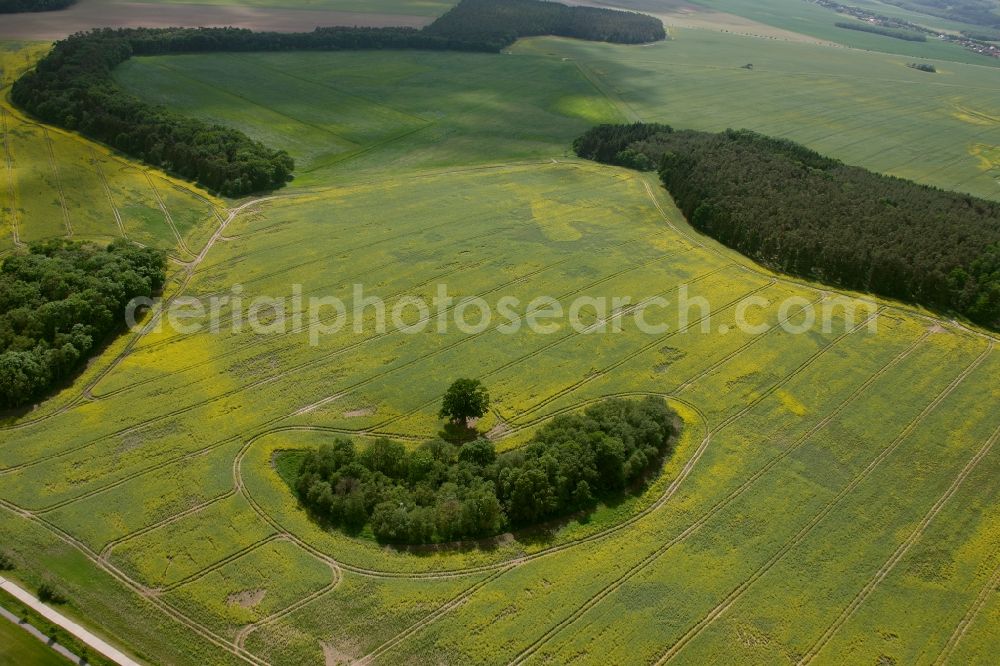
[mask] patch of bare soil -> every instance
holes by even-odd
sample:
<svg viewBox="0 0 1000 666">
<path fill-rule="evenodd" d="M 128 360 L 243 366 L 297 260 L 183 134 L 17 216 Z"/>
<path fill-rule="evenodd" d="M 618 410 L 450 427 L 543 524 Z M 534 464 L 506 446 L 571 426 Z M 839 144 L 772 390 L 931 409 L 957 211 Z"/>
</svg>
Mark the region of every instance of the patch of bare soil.
<svg viewBox="0 0 1000 666">
<path fill-rule="evenodd" d="M 228 605 L 237 605 L 243 608 L 252 608 L 256 606 L 262 601 L 266 594 L 267 589 L 256 589 L 254 590 L 247 590 L 237 593 L 229 595 L 227 602 Z"/>
<path fill-rule="evenodd" d="M 109 0 L 81 0 L 67 9 L 58 11 L 4 15 L 0 25 L 0 38 L 6 39 L 51 41 L 62 38 L 79 31 L 97 27 L 218 27 L 231 26 L 250 29 L 289 32 L 311 31 L 318 26 L 346 26 L 385 27 L 396 26 L 421 27 L 431 22 L 433 18 L 407 15 L 250 7 L 226 5 L 171 4 L 151 4 L 139 2 L 113 2 Z"/>
<path fill-rule="evenodd" d="M 376 411 L 376 407 L 364 407 L 344 412 L 343 416 L 346 418 L 354 418 L 365 417 L 373 415 Z"/>
<path fill-rule="evenodd" d="M 343 664 L 348 664 L 354 661 L 354 657 L 340 650 L 335 646 L 326 642 L 320 642 L 323 650 L 325 666 L 339 666 Z"/>
</svg>

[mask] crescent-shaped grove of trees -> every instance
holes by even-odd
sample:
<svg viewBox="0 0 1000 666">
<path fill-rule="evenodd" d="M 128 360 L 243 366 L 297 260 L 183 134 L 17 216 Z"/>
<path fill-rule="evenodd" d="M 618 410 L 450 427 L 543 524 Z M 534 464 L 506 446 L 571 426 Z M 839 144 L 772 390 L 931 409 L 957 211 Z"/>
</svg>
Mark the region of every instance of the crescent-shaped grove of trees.
<svg viewBox="0 0 1000 666">
<path fill-rule="evenodd" d="M 379 541 L 409 544 L 437 543 L 494 536 L 506 530 L 525 527 L 592 508 L 599 500 L 616 498 L 661 468 L 663 460 L 672 452 L 678 432 L 677 417 L 661 398 L 649 397 L 641 400 L 609 399 L 576 414 L 560 415 L 539 429 L 527 445 L 507 453 L 497 453 L 492 442 L 483 438 L 459 447 L 437 438 L 411 450 L 390 439 L 379 439 L 359 451 L 349 439 L 341 438 L 305 454 L 293 486 L 302 505 L 322 524 L 357 533 L 367 528 Z"/>
<path fill-rule="evenodd" d="M 49 54 L 12 86 L 11 101 L 41 120 L 105 143 L 127 154 L 227 196 L 236 197 L 280 187 L 291 178 L 295 163 L 286 151 L 257 142 L 238 130 L 196 120 L 147 103 L 119 88 L 112 78 L 112 70 L 133 56 L 183 53 L 315 50 L 410 49 L 498 52 L 521 36 L 549 34 L 621 43 L 639 43 L 666 38 L 662 22 L 650 16 L 624 11 L 569 6 L 536 0 L 464 0 L 424 30 L 408 28 L 320 28 L 308 33 L 254 32 L 235 28 L 102 29 L 74 35 L 57 43 Z"/>
</svg>

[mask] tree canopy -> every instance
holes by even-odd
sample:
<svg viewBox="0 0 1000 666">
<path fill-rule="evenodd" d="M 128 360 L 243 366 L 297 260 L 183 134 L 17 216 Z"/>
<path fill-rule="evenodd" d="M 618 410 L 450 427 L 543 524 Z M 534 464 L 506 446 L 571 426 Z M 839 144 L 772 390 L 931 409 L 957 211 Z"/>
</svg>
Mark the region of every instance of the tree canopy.
<svg viewBox="0 0 1000 666">
<path fill-rule="evenodd" d="M 6 13 L 37 12 L 49 11 L 63 9 L 75 3 L 77 0 L 0 0 L 0 14 Z"/>
<path fill-rule="evenodd" d="M 162 252 L 134 246 L 121 239 L 106 247 L 61 239 L 32 245 L 29 252 L 8 256 L 0 267 L 0 408 L 21 406 L 40 396 L 55 383 L 67 377 L 115 330 L 122 327 L 125 307 L 134 297 L 148 297 L 161 290 L 164 280 L 165 257 Z"/>
<path fill-rule="evenodd" d="M 537 0 L 465 0 L 425 29 L 333 27 L 302 33 L 257 32 L 235 28 L 97 29 L 60 40 L 32 71 L 25 73 L 11 88 L 12 101 L 39 119 L 101 141 L 129 155 L 228 196 L 236 197 L 280 187 L 291 179 L 295 163 L 285 150 L 269 147 L 234 129 L 196 120 L 147 103 L 121 89 L 112 78 L 113 69 L 133 56 L 184 53 L 312 50 L 411 49 L 498 52 L 521 36 L 552 34 L 616 42 L 650 41 L 666 37 L 659 19 L 624 11 L 573 7 Z"/>
<path fill-rule="evenodd" d="M 648 168 L 658 168 L 661 180 L 691 224 L 710 236 L 764 264 L 785 272 L 959 314 L 983 326 L 1000 329 L 1000 203 L 926 186 L 843 164 L 795 143 L 743 130 L 728 130 L 720 134 L 672 130 L 666 125 L 597 126 L 575 141 L 575 150 L 580 157 L 636 168 L 639 154 Z"/>
<path fill-rule="evenodd" d="M 79 132 L 137 158 L 226 195 L 235 197 L 280 187 L 293 177 L 294 161 L 285 150 L 270 148 L 237 130 L 189 118 L 145 102 L 121 89 L 112 78 L 113 69 L 134 55 L 159 55 L 176 53 L 418 48 L 423 49 L 490 50 L 489 46 L 463 42 L 459 39 L 429 35 L 411 28 L 320 28 L 308 33 L 257 32 L 233 28 L 178 28 L 158 29 L 132 28 L 128 29 L 100 29 L 73 35 L 59 42 L 35 68 L 16 81 L 10 93 L 13 102 L 44 121 Z"/>
<path fill-rule="evenodd" d="M 460 447 L 441 440 L 429 441 L 412 450 L 395 441 L 381 438 L 359 451 L 350 439 L 338 439 L 304 455 L 294 486 L 302 505 L 320 522 L 355 532 L 368 528 L 378 540 L 399 543 L 436 543 L 495 535 L 509 528 L 523 527 L 592 507 L 598 499 L 618 497 L 659 465 L 672 451 L 676 435 L 675 416 L 662 399 L 650 398 L 639 400 L 611 399 L 595 405 L 581 413 L 558 416 L 540 429 L 525 447 L 498 456 L 492 442 L 483 438 Z"/>
<path fill-rule="evenodd" d="M 430 34 L 466 39 L 495 45 L 497 50 L 508 46 L 521 37 L 551 35 L 597 41 L 631 44 L 659 41 L 667 37 L 661 21 L 654 17 L 634 12 L 592 7 L 572 6 L 541 0 L 463 0 L 425 29 Z"/>
<path fill-rule="evenodd" d="M 927 39 L 925 35 L 921 33 L 902 29 L 887 27 L 859 21 L 841 21 L 834 24 L 840 28 L 871 33 L 907 41 L 925 42 Z"/>
<path fill-rule="evenodd" d="M 447 418 L 457 423 L 466 424 L 469 419 L 481 417 L 485 415 L 489 407 L 490 398 L 487 390 L 478 379 L 458 379 L 449 387 L 444 396 L 439 414 L 440 418 Z"/>
</svg>

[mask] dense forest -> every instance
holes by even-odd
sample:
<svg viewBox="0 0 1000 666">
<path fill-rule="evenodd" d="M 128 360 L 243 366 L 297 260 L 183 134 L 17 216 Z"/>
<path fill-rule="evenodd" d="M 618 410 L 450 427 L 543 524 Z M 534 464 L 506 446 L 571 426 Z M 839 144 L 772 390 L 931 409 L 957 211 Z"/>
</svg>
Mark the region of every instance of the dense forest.
<svg viewBox="0 0 1000 666">
<path fill-rule="evenodd" d="M 551 35 L 597 41 L 631 44 L 652 42 L 666 39 L 666 33 L 661 20 L 644 14 L 608 9 L 576 6 L 572 7 L 558 3 L 535 0 L 463 0 L 425 29 L 427 33 L 491 44 L 499 50 L 508 46 L 521 37 L 544 35 Z"/>
<path fill-rule="evenodd" d="M 161 252 L 135 246 L 121 239 L 106 247 L 59 239 L 31 246 L 30 251 L 6 257 L 0 267 L 0 407 L 7 408 L 21 406 L 40 396 L 54 384 L 66 378 L 113 332 L 122 326 L 125 307 L 134 297 L 149 296 L 161 290 L 165 277 L 165 255 Z"/>
<path fill-rule="evenodd" d="M 49 54 L 12 86 L 11 100 L 43 121 L 72 130 L 105 143 L 129 155 L 231 197 L 278 188 L 291 179 L 295 163 L 285 150 L 270 148 L 237 130 L 199 121 L 144 102 L 119 88 L 112 78 L 112 70 L 134 55 L 236 51 L 403 49 L 446 50 L 497 52 L 521 35 L 554 34 L 623 42 L 661 40 L 665 34 L 660 20 L 628 12 L 571 7 L 537 0 L 466 0 L 424 30 L 408 28 L 320 28 L 308 33 L 257 32 L 232 28 L 100 29 L 74 35 L 57 43 Z M 487 25 L 503 16 L 499 32 Z"/>
<path fill-rule="evenodd" d="M 925 35 L 921 33 L 861 22 L 836 22 L 835 25 L 840 28 L 873 33 L 880 35 L 908 41 L 913 41 L 924 42 L 928 40 Z"/>
<path fill-rule="evenodd" d="M 6 13 L 37 12 L 49 11 L 63 9 L 75 3 L 77 0 L 0 0 L 0 14 Z"/>
<path fill-rule="evenodd" d="M 498 456 L 491 441 L 481 439 L 459 446 L 435 439 L 409 451 L 400 443 L 381 438 L 359 452 L 349 439 L 340 439 L 305 454 L 294 487 L 301 502 L 318 521 L 356 533 L 368 525 L 377 539 L 387 542 L 421 544 L 491 536 L 510 528 L 526 526 L 592 507 L 598 499 L 619 496 L 655 469 L 672 450 L 676 436 L 675 416 L 661 398 L 639 400 L 612 399 L 593 406 L 582 413 L 560 416 L 543 426 L 525 447 Z"/>
<path fill-rule="evenodd" d="M 916 303 L 939 310 L 956 312 L 979 324 L 1000 330 L 1000 204 L 964 194 L 946 191 L 846 165 L 791 142 L 741 130 L 716 134 L 691 131 L 673 131 L 666 125 L 597 126 L 574 143 L 580 157 L 636 168 L 658 168 L 661 180 L 693 227 L 774 269 L 853 289 Z"/>
</svg>

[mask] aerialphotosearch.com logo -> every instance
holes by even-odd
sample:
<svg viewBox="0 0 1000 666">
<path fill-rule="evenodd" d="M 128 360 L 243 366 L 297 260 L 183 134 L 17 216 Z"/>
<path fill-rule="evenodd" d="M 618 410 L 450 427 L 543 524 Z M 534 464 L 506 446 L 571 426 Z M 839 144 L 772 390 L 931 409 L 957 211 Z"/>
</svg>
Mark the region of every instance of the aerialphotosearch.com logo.
<svg viewBox="0 0 1000 666">
<path fill-rule="evenodd" d="M 229 291 L 204 297 L 181 296 L 164 301 L 141 297 L 129 302 L 125 320 L 132 330 L 145 326 L 154 331 L 168 330 L 181 334 L 251 331 L 260 336 L 307 332 L 309 344 L 318 347 L 326 337 L 346 331 L 359 335 L 382 334 L 391 331 L 412 335 L 430 332 L 446 334 L 455 330 L 472 336 L 491 329 L 508 336 L 526 330 L 539 335 L 552 335 L 568 328 L 580 334 L 609 334 L 635 330 L 655 337 L 672 331 L 728 334 L 735 330 L 752 335 L 762 334 L 777 327 L 790 334 L 804 334 L 818 329 L 826 333 L 865 327 L 873 334 L 878 328 L 877 305 L 844 296 L 824 296 L 813 299 L 793 295 L 775 302 L 756 292 L 715 308 L 706 296 L 692 294 L 689 284 L 680 285 L 676 291 L 638 299 L 627 296 L 576 296 L 567 302 L 544 294 L 527 300 L 510 295 L 500 297 L 492 303 L 479 296 L 454 296 L 446 284 L 438 284 L 432 297 L 405 295 L 388 302 L 381 297 L 367 294 L 363 284 L 354 284 L 349 301 L 335 296 L 305 296 L 302 284 L 293 284 L 290 296 L 245 296 L 243 286 L 237 283 Z M 151 312 L 154 318 L 142 323 L 140 315 Z"/>
</svg>

